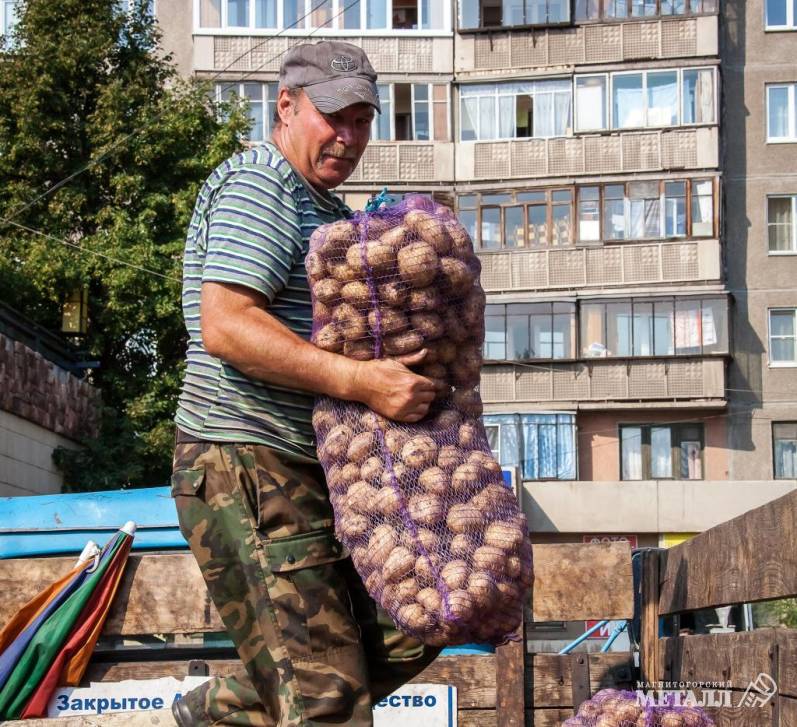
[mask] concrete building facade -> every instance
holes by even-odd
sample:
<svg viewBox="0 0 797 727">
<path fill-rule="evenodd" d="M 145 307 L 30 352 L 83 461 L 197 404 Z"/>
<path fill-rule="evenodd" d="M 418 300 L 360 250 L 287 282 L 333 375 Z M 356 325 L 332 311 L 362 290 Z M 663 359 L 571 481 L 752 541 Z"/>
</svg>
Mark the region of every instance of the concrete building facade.
<svg viewBox="0 0 797 727">
<path fill-rule="evenodd" d="M 488 296 L 485 360 L 481 385 L 487 427 L 495 453 L 505 465 L 515 466 L 536 539 L 577 539 L 594 532 L 651 545 L 667 541 L 667 532 L 696 532 L 776 497 L 795 485 L 790 463 L 775 470 L 775 446 L 786 463 L 797 440 L 789 414 L 790 366 L 767 358 L 773 334 L 782 355 L 795 357 L 791 255 L 797 248 L 797 228 L 783 220 L 796 204 L 789 142 L 796 133 L 797 67 L 778 60 L 789 57 L 795 18 L 765 0 L 749 3 L 710 0 L 493 0 L 160 0 L 156 10 L 165 41 L 184 73 L 212 80 L 217 98 L 244 96 L 251 102 L 252 142 L 268 138 L 281 56 L 296 42 L 341 37 L 364 48 L 378 72 L 383 108 L 360 166 L 341 192 L 355 210 L 384 185 L 394 194 L 426 191 L 448 199 L 470 231 L 483 265 L 482 282 Z M 767 140 L 767 98 L 780 110 L 779 138 Z"/>
</svg>

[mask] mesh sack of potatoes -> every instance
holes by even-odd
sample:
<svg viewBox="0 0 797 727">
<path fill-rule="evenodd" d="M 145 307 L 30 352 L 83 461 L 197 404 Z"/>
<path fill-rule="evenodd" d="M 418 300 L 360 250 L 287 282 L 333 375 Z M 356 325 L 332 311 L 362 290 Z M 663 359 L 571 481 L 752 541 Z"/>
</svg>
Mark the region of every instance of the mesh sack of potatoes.
<svg viewBox="0 0 797 727">
<path fill-rule="evenodd" d="M 604 689 L 579 707 L 577 714 L 564 722 L 564 727 L 714 727 L 714 722 L 701 708 L 688 706 L 654 706 L 641 704 L 636 693 L 612 689 Z"/>
<path fill-rule="evenodd" d="M 484 332 L 484 294 L 478 282 L 480 266 L 468 234 L 447 208 L 437 206 L 430 198 L 415 195 L 397 205 L 321 227 L 313 235 L 306 264 L 313 297 L 313 341 L 322 348 L 362 360 L 410 354 L 425 347 L 428 356 L 413 370 L 436 381 L 437 395 L 426 418 L 415 424 L 402 424 L 383 418 L 363 405 L 320 397 L 313 416 L 320 460 L 325 470 L 338 533 L 372 597 L 381 604 L 402 630 L 436 646 L 477 641 L 499 644 L 511 638 L 521 619 L 523 598 L 532 581 L 531 551 L 526 522 L 513 493 L 504 485 L 500 466 L 492 456 L 481 421 L 482 403 L 477 389 Z"/>
</svg>

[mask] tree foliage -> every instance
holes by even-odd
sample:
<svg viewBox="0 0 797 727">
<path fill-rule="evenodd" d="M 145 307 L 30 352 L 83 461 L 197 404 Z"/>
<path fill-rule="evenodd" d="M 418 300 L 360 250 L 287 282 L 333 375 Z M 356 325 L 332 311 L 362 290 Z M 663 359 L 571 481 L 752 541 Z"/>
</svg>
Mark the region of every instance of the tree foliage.
<svg viewBox="0 0 797 727">
<path fill-rule="evenodd" d="M 223 122 L 202 83 L 180 79 L 169 56 L 160 48 L 157 26 L 140 5 L 127 14 L 112 0 L 28 0 L 9 47 L 0 56 L 0 216 L 52 237 L 45 237 L 0 221 L 0 296 L 37 322 L 58 330 L 62 303 L 72 289 L 89 290 L 89 330 L 80 347 L 101 365 L 89 373 L 91 382 L 101 388 L 105 408 L 101 436 L 76 455 L 61 449 L 56 458 L 70 489 L 92 489 L 163 482 L 168 476 L 173 438 L 173 417 L 182 371 L 185 337 L 180 305 L 180 278 L 184 240 L 196 194 L 210 171 L 238 148 L 247 123 L 243 111 L 235 111 Z"/>
</svg>

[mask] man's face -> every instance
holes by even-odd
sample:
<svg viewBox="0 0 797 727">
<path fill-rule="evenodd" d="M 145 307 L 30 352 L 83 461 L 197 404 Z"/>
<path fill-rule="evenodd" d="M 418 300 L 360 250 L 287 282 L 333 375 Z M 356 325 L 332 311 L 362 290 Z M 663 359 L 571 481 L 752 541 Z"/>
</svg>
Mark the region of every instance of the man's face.
<svg viewBox="0 0 797 727">
<path fill-rule="evenodd" d="M 335 113 L 329 114 L 320 113 L 304 93 L 292 99 L 284 87 L 280 92 L 278 103 L 282 125 L 282 133 L 292 152 L 292 161 L 307 180 L 314 186 L 325 189 L 336 188 L 352 174 L 369 141 L 371 126 L 375 111 L 369 104 L 361 103 L 346 107 Z"/>
</svg>

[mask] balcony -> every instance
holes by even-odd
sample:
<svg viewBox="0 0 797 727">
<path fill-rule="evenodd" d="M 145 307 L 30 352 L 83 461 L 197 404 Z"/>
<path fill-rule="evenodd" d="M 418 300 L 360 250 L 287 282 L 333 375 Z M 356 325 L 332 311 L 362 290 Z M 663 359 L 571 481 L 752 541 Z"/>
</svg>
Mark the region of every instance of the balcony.
<svg viewBox="0 0 797 727">
<path fill-rule="evenodd" d="M 538 138 L 496 141 L 466 142 L 458 144 L 456 164 L 456 177 L 458 181 L 494 180 L 512 178 L 534 178 L 713 168 L 718 166 L 718 130 L 715 126 L 638 132 L 627 132 L 542 139 Z"/>
<path fill-rule="evenodd" d="M 605 533 L 635 534 L 673 532 L 700 532 L 769 502 L 797 488 L 795 480 L 747 481 L 654 480 L 650 481 L 620 481 L 598 482 L 574 481 L 523 481 L 521 500 L 532 532 Z"/>
<path fill-rule="evenodd" d="M 723 358 L 669 358 L 665 359 L 592 359 L 588 361 L 564 363 L 550 362 L 532 362 L 521 364 L 486 364 L 482 369 L 480 391 L 487 413 L 504 411 L 506 403 L 515 406 L 522 403 L 575 406 L 579 409 L 609 409 L 630 408 L 644 402 L 646 407 L 670 408 L 674 406 L 698 408 L 725 406 L 725 362 Z"/>
<path fill-rule="evenodd" d="M 198 72 L 210 72 L 214 71 L 278 73 L 282 55 L 300 39 L 293 37 L 236 36 L 232 35 L 196 35 L 194 39 L 194 70 Z M 364 49 L 378 74 L 453 74 L 453 39 L 449 37 L 400 37 L 393 36 L 337 37 Z M 329 38 L 314 35 L 306 40 L 310 42 Z"/>
<path fill-rule="evenodd" d="M 638 22 L 589 24 L 571 28 L 513 32 L 509 31 L 478 35 L 457 35 L 455 43 L 455 71 L 461 80 L 489 75 L 522 76 L 532 69 L 590 64 L 624 62 L 643 60 L 716 56 L 718 52 L 718 16 L 706 16 Z"/>
<path fill-rule="evenodd" d="M 718 281 L 722 278 L 719 240 L 692 240 L 694 241 L 662 242 L 596 247 L 575 247 L 478 253 L 482 264 L 481 283 L 486 292 L 493 293 L 651 284 L 673 284 L 708 281 Z"/>
<path fill-rule="evenodd" d="M 449 142 L 374 142 L 369 143 L 358 166 L 347 182 L 347 187 L 361 183 L 452 182 L 454 174 L 454 144 Z"/>
</svg>

